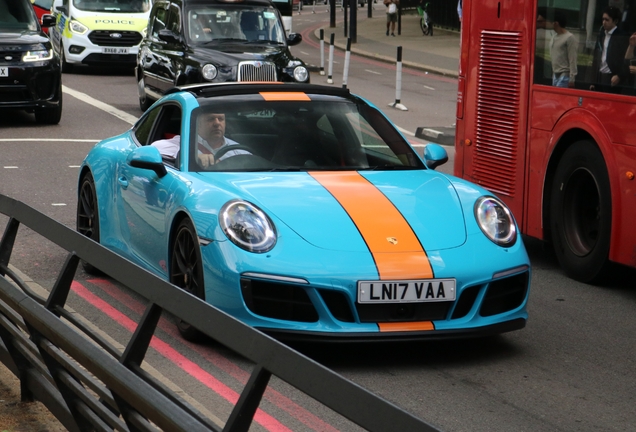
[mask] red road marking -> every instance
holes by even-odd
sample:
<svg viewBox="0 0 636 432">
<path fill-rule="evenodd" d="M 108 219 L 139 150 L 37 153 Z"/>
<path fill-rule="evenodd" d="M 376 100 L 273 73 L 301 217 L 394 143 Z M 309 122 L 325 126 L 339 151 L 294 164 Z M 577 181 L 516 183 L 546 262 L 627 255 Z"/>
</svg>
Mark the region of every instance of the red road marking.
<svg viewBox="0 0 636 432">
<path fill-rule="evenodd" d="M 169 335 L 179 339 L 191 349 L 195 351 L 216 367 L 231 376 L 239 382 L 244 385 L 248 382 L 250 374 L 225 357 L 206 347 L 190 343 L 182 339 L 174 324 L 161 317 L 158 327 Z M 287 413 L 312 430 L 324 432 L 337 432 L 338 430 L 307 410 L 272 388 L 268 387 L 264 395 L 265 399 Z M 92 279 L 87 281 L 100 288 L 103 292 L 141 316 L 145 309 L 144 305 L 124 292 L 119 287 L 104 279 Z"/>
<path fill-rule="evenodd" d="M 150 345 L 152 348 L 186 372 L 228 401 L 234 406 L 239 398 L 239 394 L 235 391 L 227 386 L 196 364 L 188 359 L 162 340 L 153 335 Z M 136 330 L 137 324 L 112 306 L 91 292 L 75 280 L 72 284 L 72 288 L 75 293 L 132 333 Z M 282 424 L 275 418 L 260 409 L 258 409 L 255 415 L 255 421 L 269 431 L 292 431 Z"/>
</svg>

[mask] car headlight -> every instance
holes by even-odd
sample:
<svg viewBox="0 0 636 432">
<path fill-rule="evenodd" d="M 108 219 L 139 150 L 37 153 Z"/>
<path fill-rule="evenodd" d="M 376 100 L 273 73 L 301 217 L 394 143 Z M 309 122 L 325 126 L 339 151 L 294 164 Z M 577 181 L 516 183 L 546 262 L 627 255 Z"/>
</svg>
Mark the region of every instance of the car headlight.
<svg viewBox="0 0 636 432">
<path fill-rule="evenodd" d="M 294 69 L 293 74 L 295 80 L 299 82 L 303 82 L 307 81 L 309 74 L 308 70 L 303 66 L 299 66 Z"/>
<path fill-rule="evenodd" d="M 29 51 L 24 54 L 22 60 L 23 62 L 27 62 L 44 61 L 49 60 L 53 58 L 53 50 L 37 50 L 35 51 Z"/>
<path fill-rule="evenodd" d="M 517 234 L 515 223 L 510 210 L 499 200 L 493 197 L 483 196 L 476 201 L 474 208 L 475 217 L 480 228 L 487 237 L 497 245 L 506 247 L 511 246 L 516 242 Z"/>
<path fill-rule="evenodd" d="M 216 78 L 218 72 L 216 67 L 214 65 L 210 64 L 206 64 L 202 69 L 202 74 L 203 78 L 210 81 Z"/>
<path fill-rule="evenodd" d="M 276 245 L 276 233 L 275 228 L 272 222 L 264 212 L 254 205 L 245 201 L 235 200 L 227 203 L 220 209 L 219 218 L 220 227 L 228 238 L 235 244 L 241 248 L 251 252 L 262 253 L 270 251 Z"/>
<path fill-rule="evenodd" d="M 78 21 L 74 20 L 71 20 L 69 24 L 69 29 L 73 32 L 79 34 L 83 34 L 87 32 L 88 30 L 89 29 Z"/>
</svg>

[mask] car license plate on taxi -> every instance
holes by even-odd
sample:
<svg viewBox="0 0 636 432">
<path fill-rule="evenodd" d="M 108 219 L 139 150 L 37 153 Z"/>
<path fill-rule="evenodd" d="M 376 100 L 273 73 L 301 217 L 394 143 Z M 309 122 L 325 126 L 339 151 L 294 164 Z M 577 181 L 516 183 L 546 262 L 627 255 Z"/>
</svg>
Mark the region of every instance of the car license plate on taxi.
<svg viewBox="0 0 636 432">
<path fill-rule="evenodd" d="M 372 303 L 390 303 L 413 302 L 431 302 L 454 301 L 456 297 L 456 279 L 427 279 L 423 280 L 372 281 L 358 281 L 358 302 L 367 304 Z"/>
<path fill-rule="evenodd" d="M 9 75 L 9 68 L 7 67 L 0 67 L 0 78 L 7 78 Z"/>
<path fill-rule="evenodd" d="M 102 52 L 106 54 L 128 54 L 129 52 L 129 48 L 106 47 L 105 47 L 104 47 Z"/>
</svg>

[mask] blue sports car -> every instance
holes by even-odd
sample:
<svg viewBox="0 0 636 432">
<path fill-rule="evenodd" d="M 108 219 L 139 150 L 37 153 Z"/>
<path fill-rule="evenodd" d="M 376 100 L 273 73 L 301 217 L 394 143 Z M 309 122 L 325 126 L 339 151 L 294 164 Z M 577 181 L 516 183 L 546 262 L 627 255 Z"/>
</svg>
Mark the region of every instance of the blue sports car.
<svg viewBox="0 0 636 432">
<path fill-rule="evenodd" d="M 341 341 L 383 339 L 394 340 L 480 336 L 524 328 L 531 270 L 528 257 L 511 212 L 499 199 L 478 186 L 433 169 L 449 159 L 443 147 L 430 143 L 420 156 L 377 107 L 343 89 L 305 84 L 258 83 L 196 84 L 173 89 L 149 109 L 128 132 L 99 142 L 88 154 L 81 167 L 78 186 L 77 231 L 248 324 L 281 339 L 321 339 Z M 197 339 L 198 331 L 184 321 L 177 323 L 184 338 Z M 86 271 L 98 271 L 87 263 Z"/>
</svg>

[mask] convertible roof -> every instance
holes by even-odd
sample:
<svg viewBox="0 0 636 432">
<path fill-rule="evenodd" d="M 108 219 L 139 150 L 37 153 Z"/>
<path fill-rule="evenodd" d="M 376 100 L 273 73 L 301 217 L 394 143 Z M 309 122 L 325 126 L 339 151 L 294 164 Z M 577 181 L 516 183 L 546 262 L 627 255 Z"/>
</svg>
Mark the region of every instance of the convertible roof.
<svg viewBox="0 0 636 432">
<path fill-rule="evenodd" d="M 349 97 L 350 93 L 349 89 L 310 84 L 294 83 L 266 82 L 227 82 L 229 83 L 203 84 L 192 84 L 170 88 L 165 94 L 167 95 L 181 91 L 187 91 L 198 97 L 207 97 L 233 95 L 254 94 L 264 91 L 271 92 L 301 92 L 313 94 L 320 94 L 334 96 Z"/>
</svg>

